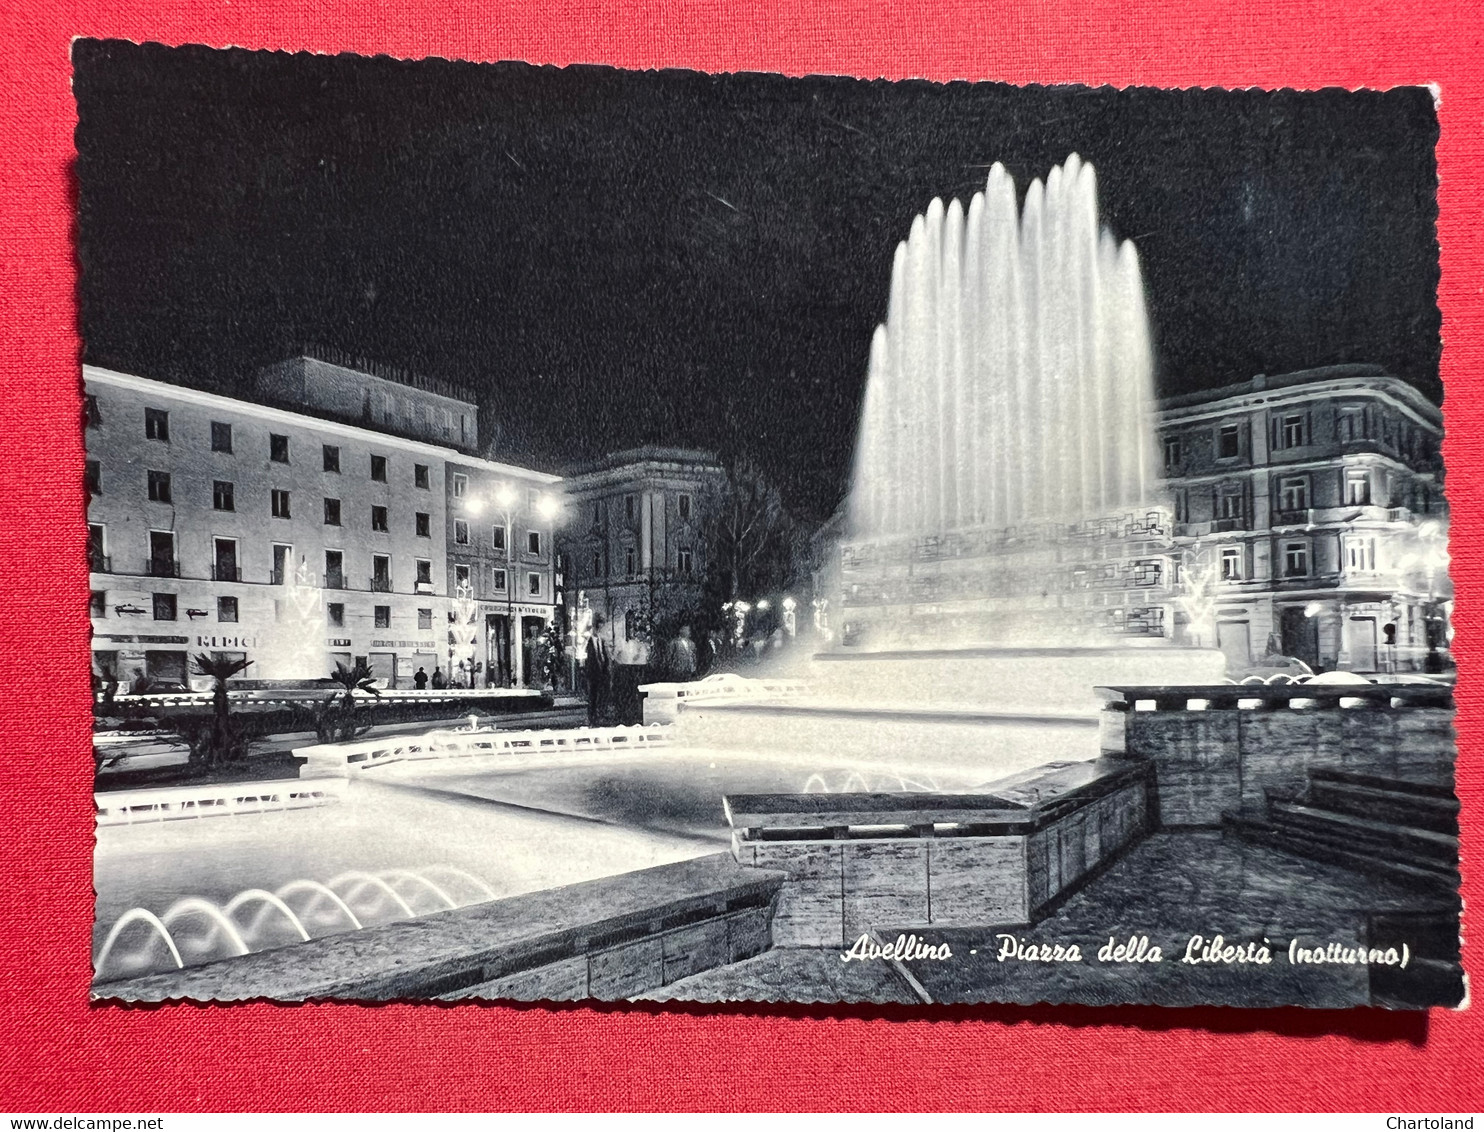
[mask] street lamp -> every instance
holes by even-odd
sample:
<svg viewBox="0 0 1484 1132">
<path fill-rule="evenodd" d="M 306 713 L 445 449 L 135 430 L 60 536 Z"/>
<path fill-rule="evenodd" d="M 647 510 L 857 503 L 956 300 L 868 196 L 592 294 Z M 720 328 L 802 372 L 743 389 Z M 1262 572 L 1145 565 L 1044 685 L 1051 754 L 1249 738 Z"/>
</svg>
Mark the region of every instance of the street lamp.
<svg viewBox="0 0 1484 1132">
<path fill-rule="evenodd" d="M 508 481 L 501 481 L 494 488 L 490 501 L 502 522 L 506 596 L 507 600 L 507 686 L 516 686 L 516 650 L 521 644 L 513 608 L 514 590 L 518 582 L 519 555 L 515 548 L 513 521 L 519 496 L 518 489 Z M 546 522 L 554 524 L 561 512 L 561 500 L 553 495 L 543 494 L 534 503 L 536 514 Z M 465 501 L 469 513 L 476 516 L 483 513 L 487 504 L 484 498 L 472 496 Z"/>
</svg>

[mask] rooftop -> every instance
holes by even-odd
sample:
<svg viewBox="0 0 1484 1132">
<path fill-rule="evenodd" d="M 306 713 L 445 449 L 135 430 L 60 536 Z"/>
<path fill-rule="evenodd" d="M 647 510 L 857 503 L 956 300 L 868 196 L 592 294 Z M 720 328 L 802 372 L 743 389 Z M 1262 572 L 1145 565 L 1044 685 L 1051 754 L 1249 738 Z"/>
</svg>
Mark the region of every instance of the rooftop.
<svg viewBox="0 0 1484 1132">
<path fill-rule="evenodd" d="M 1337 383 L 1353 383 L 1356 387 L 1382 388 L 1408 402 L 1413 408 L 1424 412 L 1434 419 L 1441 419 L 1438 407 L 1412 385 L 1378 365 L 1353 363 L 1318 367 L 1276 375 L 1259 374 L 1246 381 L 1158 399 L 1158 408 L 1164 411 L 1194 407 L 1229 399 L 1276 391 L 1289 390 L 1304 386 Z"/>
</svg>

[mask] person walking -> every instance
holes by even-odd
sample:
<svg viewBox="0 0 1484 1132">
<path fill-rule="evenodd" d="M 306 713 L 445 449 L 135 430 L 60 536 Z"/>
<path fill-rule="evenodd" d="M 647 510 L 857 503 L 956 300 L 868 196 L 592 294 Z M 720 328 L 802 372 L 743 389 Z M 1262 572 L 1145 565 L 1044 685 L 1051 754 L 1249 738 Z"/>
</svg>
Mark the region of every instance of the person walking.
<svg viewBox="0 0 1484 1132">
<path fill-rule="evenodd" d="M 595 615 L 593 622 L 593 628 L 587 643 L 583 666 L 588 688 L 588 722 L 591 727 L 598 726 L 603 716 L 609 697 L 609 687 L 611 659 L 607 643 L 602 636 L 604 621 L 603 615 Z"/>
<path fill-rule="evenodd" d="M 414 686 L 416 690 L 425 690 L 428 683 L 428 677 L 423 667 L 420 666 L 413 677 Z"/>
<path fill-rule="evenodd" d="M 677 635 L 670 645 L 667 658 L 667 665 L 671 679 L 677 681 L 689 681 L 695 678 L 697 667 L 697 650 L 688 625 L 681 625 L 677 631 Z"/>
<path fill-rule="evenodd" d="M 431 685 L 433 689 L 438 690 L 445 689 L 448 685 L 447 679 L 443 673 L 440 666 L 435 666 L 435 671 L 432 677 Z"/>
</svg>

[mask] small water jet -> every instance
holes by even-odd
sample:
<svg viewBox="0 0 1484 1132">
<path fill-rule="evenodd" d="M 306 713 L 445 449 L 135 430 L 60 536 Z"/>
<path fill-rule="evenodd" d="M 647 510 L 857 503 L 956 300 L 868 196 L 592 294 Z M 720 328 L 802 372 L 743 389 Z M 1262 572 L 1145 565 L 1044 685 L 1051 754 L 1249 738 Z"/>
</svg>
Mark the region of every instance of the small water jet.
<svg viewBox="0 0 1484 1132">
<path fill-rule="evenodd" d="M 243 890 L 221 905 L 195 895 L 175 901 L 161 917 L 146 908 L 130 908 L 114 922 L 94 960 L 95 980 L 99 982 L 254 953 L 317 938 L 481 903 L 495 898 L 495 891 L 479 877 L 448 864 L 416 869 L 393 869 L 374 872 L 351 870 L 324 882 L 305 878 L 290 881 L 272 892 L 257 887 Z M 244 921 L 243 912 L 256 907 L 256 913 Z M 442 885 L 431 879 L 429 873 L 445 880 Z M 297 910 L 290 902 L 291 897 L 301 902 Z M 130 931 L 148 928 L 147 935 Z"/>
</svg>

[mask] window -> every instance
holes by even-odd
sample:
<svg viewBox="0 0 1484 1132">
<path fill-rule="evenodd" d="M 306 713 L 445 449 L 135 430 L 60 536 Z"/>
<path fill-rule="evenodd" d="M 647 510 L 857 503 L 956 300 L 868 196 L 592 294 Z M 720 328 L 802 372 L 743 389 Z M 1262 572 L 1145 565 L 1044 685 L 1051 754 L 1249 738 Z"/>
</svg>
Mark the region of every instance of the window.
<svg viewBox="0 0 1484 1132">
<path fill-rule="evenodd" d="M 373 454 L 370 458 L 370 475 L 372 480 L 378 482 L 387 482 L 387 457 Z"/>
<path fill-rule="evenodd" d="M 270 458 L 271 462 L 290 463 L 289 450 L 289 439 L 286 435 L 270 434 Z"/>
<path fill-rule="evenodd" d="M 100 427 L 102 423 L 101 414 L 96 396 L 92 395 L 84 395 L 84 418 L 85 428 L 90 429 Z"/>
<path fill-rule="evenodd" d="M 1307 576 L 1309 572 L 1309 550 L 1307 542 L 1289 542 L 1284 545 L 1284 577 L 1290 578 Z"/>
<path fill-rule="evenodd" d="M 1307 510 L 1308 506 L 1308 481 L 1306 477 L 1286 477 L 1279 480 L 1280 510 L 1291 512 Z"/>
<path fill-rule="evenodd" d="M 101 463 L 96 460 L 86 460 L 85 465 L 85 489 L 90 496 L 101 495 Z"/>
<path fill-rule="evenodd" d="M 1180 523 L 1189 522 L 1188 497 L 1188 492 L 1182 488 L 1174 492 L 1174 502 L 1175 522 Z"/>
<path fill-rule="evenodd" d="M 219 596 L 217 600 L 217 621 L 227 623 L 236 623 L 239 619 L 239 613 L 238 598 L 230 596 Z"/>
<path fill-rule="evenodd" d="M 1363 470 L 1351 470 L 1346 472 L 1345 479 L 1345 496 L 1347 505 L 1368 505 L 1371 501 L 1370 482 L 1369 475 Z"/>
<path fill-rule="evenodd" d="M 631 547 L 625 549 L 625 571 L 628 576 L 632 577 L 636 572 L 635 550 Z"/>
<path fill-rule="evenodd" d="M 147 439 L 160 441 L 168 443 L 170 439 L 168 411 L 145 408 L 145 434 Z"/>
<path fill-rule="evenodd" d="M 414 464 L 414 481 L 415 487 L 422 489 L 428 489 L 430 486 L 430 477 L 428 465 Z"/>
<path fill-rule="evenodd" d="M 212 452 L 233 453 L 233 428 L 230 423 L 213 421 L 210 426 L 211 442 L 211 448 Z"/>
<path fill-rule="evenodd" d="M 591 565 L 593 577 L 598 577 L 602 576 L 602 557 L 601 553 L 594 552 Z"/>
<path fill-rule="evenodd" d="M 148 488 L 148 497 L 150 501 L 164 503 L 172 503 L 171 480 L 171 473 L 151 470 L 147 472 Z"/>
<path fill-rule="evenodd" d="M 1180 437 L 1176 435 L 1170 435 L 1163 438 L 1164 467 L 1168 470 L 1176 468 L 1180 465 L 1182 455 Z"/>
<path fill-rule="evenodd" d="M 626 521 L 633 522 L 636 516 L 636 496 L 629 494 L 624 497 Z"/>
<path fill-rule="evenodd" d="M 391 607 L 384 605 L 378 605 L 374 607 L 374 628 L 390 628 L 391 624 Z"/>
<path fill-rule="evenodd" d="M 214 538 L 212 576 L 215 581 L 241 581 L 240 571 L 237 565 L 237 540 L 229 538 Z"/>
<path fill-rule="evenodd" d="M 340 450 L 339 446 L 324 444 L 322 448 L 323 471 L 333 473 L 341 472 L 340 461 Z"/>
<path fill-rule="evenodd" d="M 541 574 L 536 572 L 532 572 L 528 574 L 528 594 L 534 596 L 540 595 L 541 591 Z"/>
<path fill-rule="evenodd" d="M 341 503 L 339 499 L 326 497 L 323 501 L 323 520 L 325 525 L 341 526 Z"/>
<path fill-rule="evenodd" d="M 426 513 L 415 513 L 415 532 L 418 537 L 430 537 L 430 515 Z M 455 526 L 456 542 L 468 544 L 468 525 L 466 521 L 456 519 Z M 457 538 L 458 529 L 461 525 L 463 529 L 463 538 Z"/>
<path fill-rule="evenodd" d="M 492 571 L 492 579 L 493 589 L 498 592 L 504 592 L 507 587 L 507 574 L 505 569 L 496 569 Z"/>
<path fill-rule="evenodd" d="M 455 498 L 462 498 L 467 494 L 468 479 L 467 475 L 455 473 L 452 477 L 452 493 Z"/>
<path fill-rule="evenodd" d="M 345 621 L 345 604 L 340 602 L 329 602 L 327 606 L 327 623 L 333 627 L 344 627 Z"/>
<path fill-rule="evenodd" d="M 230 512 L 235 511 L 234 485 L 231 481 L 213 481 L 213 510 Z"/>
<path fill-rule="evenodd" d="M 1361 411 L 1351 408 L 1341 410 L 1339 421 L 1339 435 L 1342 442 L 1350 442 L 1359 439 L 1363 434 L 1363 427 Z"/>
<path fill-rule="evenodd" d="M 90 590 L 90 616 L 97 618 L 106 617 L 107 609 L 107 595 L 105 590 Z"/>
<path fill-rule="evenodd" d="M 1220 489 L 1217 495 L 1217 518 L 1231 520 L 1242 518 L 1244 512 L 1242 491 L 1240 487 L 1227 486 Z"/>
<path fill-rule="evenodd" d="M 681 493 L 678 497 L 677 501 L 678 515 L 681 520 L 690 520 L 692 513 L 692 498 L 690 494 L 686 493 Z"/>
<path fill-rule="evenodd" d="M 678 568 L 681 575 L 687 577 L 691 576 L 693 572 L 693 559 L 691 547 L 681 547 L 678 552 L 677 561 Z"/>
<path fill-rule="evenodd" d="M 282 585 L 286 583 L 290 571 L 292 555 L 292 546 L 281 544 L 272 544 L 272 568 L 271 581 L 273 585 Z"/>
<path fill-rule="evenodd" d="M 173 621 L 177 619 L 177 595 L 168 593 L 157 593 L 152 595 L 153 613 L 153 620 Z"/>
<path fill-rule="evenodd" d="M 419 608 L 417 612 L 418 621 L 417 626 L 419 630 L 431 630 L 433 626 L 432 623 L 432 610 L 429 608 Z"/>
<path fill-rule="evenodd" d="M 1219 430 L 1217 444 L 1217 456 L 1221 459 L 1230 459 L 1238 457 L 1240 453 L 1240 430 L 1238 425 L 1223 425 Z"/>
<path fill-rule="evenodd" d="M 390 565 L 390 555 L 373 555 L 373 566 L 372 589 L 378 592 L 391 592 Z"/>
<path fill-rule="evenodd" d="M 432 585 L 431 570 L 431 561 L 427 559 L 416 559 L 415 562 L 416 573 L 415 578 L 418 585 Z"/>
<path fill-rule="evenodd" d="M 150 549 L 149 571 L 152 576 L 163 577 L 178 576 L 178 566 L 175 559 L 175 536 L 173 532 L 152 530 L 149 535 Z"/>
<path fill-rule="evenodd" d="M 470 567 L 466 564 L 455 564 L 455 579 L 456 589 L 464 589 L 470 585 Z"/>
<path fill-rule="evenodd" d="M 541 553 L 541 536 L 539 531 L 528 531 L 527 550 L 529 554 L 538 555 Z"/>
<path fill-rule="evenodd" d="M 374 532 L 385 532 L 389 531 L 388 510 L 385 506 L 373 505 L 371 512 L 371 527 Z"/>
<path fill-rule="evenodd" d="M 291 517 L 290 508 L 290 491 L 279 489 L 271 489 L 271 510 L 274 517 L 287 519 Z"/>
<path fill-rule="evenodd" d="M 88 550 L 91 572 L 107 572 L 110 567 L 105 545 L 105 528 L 99 524 L 88 524 Z"/>
<path fill-rule="evenodd" d="M 497 525 L 492 528 L 491 535 L 491 543 L 492 549 L 503 552 L 506 548 L 506 527 Z"/>
<path fill-rule="evenodd" d="M 1359 573 L 1374 573 L 1376 568 L 1376 539 L 1372 536 L 1348 536 L 1345 540 L 1346 566 L 1348 571 Z"/>
<path fill-rule="evenodd" d="M 1238 547 L 1224 547 L 1221 549 L 1220 564 L 1221 575 L 1222 580 L 1231 581 L 1240 580 L 1242 576 L 1242 550 Z"/>
<path fill-rule="evenodd" d="M 328 589 L 344 589 L 344 561 L 343 552 L 339 550 L 325 550 L 325 564 L 324 587 Z"/>
<path fill-rule="evenodd" d="M 469 526 L 466 520 L 455 519 L 454 524 L 454 540 L 457 545 L 469 545 Z M 419 534 L 426 536 L 427 516 L 419 514 L 418 518 Z"/>
<path fill-rule="evenodd" d="M 1280 442 L 1279 446 L 1285 449 L 1303 446 L 1307 441 L 1306 417 L 1301 414 L 1290 414 L 1284 416 L 1281 421 L 1279 437 Z"/>
<path fill-rule="evenodd" d="M 452 435 L 452 412 L 445 408 L 442 412 L 442 435 L 444 439 L 451 439 Z"/>
</svg>

